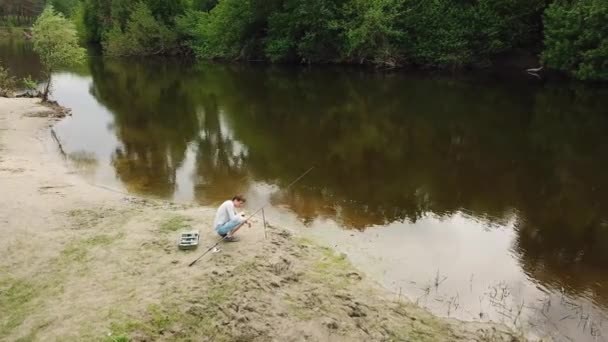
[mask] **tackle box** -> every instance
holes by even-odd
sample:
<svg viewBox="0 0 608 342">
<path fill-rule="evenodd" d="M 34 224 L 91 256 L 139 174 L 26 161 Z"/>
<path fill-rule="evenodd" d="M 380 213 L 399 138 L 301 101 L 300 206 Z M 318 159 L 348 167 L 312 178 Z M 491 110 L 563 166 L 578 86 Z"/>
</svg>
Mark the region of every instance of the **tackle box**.
<svg viewBox="0 0 608 342">
<path fill-rule="evenodd" d="M 181 249 L 194 249 L 198 246 L 199 242 L 199 232 L 197 231 L 191 231 L 189 232 L 182 232 L 180 235 L 178 242 L 178 248 Z"/>
</svg>

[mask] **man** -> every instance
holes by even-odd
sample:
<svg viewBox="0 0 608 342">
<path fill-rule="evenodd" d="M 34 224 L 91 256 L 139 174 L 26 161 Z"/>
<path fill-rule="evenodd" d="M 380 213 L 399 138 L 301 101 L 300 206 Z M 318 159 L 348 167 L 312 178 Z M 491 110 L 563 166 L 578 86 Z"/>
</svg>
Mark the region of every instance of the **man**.
<svg viewBox="0 0 608 342">
<path fill-rule="evenodd" d="M 235 208 L 242 208 L 247 199 L 240 195 L 236 195 L 230 200 L 225 201 L 217 210 L 214 223 L 214 227 L 217 233 L 227 241 L 234 242 L 238 240 L 236 237 L 232 236 L 232 230 L 242 224 L 247 224 L 251 226 L 245 219 L 244 214 L 238 214 Z"/>
</svg>

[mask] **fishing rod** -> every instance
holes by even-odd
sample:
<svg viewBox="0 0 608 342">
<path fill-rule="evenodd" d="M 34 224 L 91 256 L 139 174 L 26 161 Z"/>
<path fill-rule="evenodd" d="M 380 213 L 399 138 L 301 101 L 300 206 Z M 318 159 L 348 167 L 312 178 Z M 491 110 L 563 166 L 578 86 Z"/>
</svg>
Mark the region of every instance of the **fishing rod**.
<svg viewBox="0 0 608 342">
<path fill-rule="evenodd" d="M 220 239 L 212 246 L 196 259 L 191 262 L 188 266 L 189 267 L 193 266 L 197 262 L 207 254 L 213 249 L 218 246 L 220 242 L 224 240 L 230 236 L 232 236 L 246 223 L 257 214 L 263 210 L 271 201 L 268 201 L 263 205 L 236 227 L 223 237 Z M 300 180 L 312 170 L 314 169 L 314 165 L 306 171 L 288 185 L 284 190 L 287 190 L 296 183 Z"/>
</svg>

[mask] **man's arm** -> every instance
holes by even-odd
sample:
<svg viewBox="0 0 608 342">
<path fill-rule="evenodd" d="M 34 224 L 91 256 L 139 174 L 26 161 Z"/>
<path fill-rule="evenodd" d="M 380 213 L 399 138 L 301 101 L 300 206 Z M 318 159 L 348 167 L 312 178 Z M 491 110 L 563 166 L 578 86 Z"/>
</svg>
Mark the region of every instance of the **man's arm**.
<svg viewBox="0 0 608 342">
<path fill-rule="evenodd" d="M 242 222 L 244 219 L 245 218 L 241 215 L 237 214 L 237 213 L 233 204 L 231 202 L 230 205 L 226 208 L 230 220 L 238 220 Z"/>
</svg>

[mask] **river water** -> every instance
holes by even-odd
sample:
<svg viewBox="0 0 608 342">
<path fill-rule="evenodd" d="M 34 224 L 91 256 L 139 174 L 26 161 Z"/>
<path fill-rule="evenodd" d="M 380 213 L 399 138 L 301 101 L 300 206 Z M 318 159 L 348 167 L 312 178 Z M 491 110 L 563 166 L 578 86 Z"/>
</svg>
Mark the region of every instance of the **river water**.
<svg viewBox="0 0 608 342">
<path fill-rule="evenodd" d="M 166 59 L 115 60 L 92 57 L 83 67 L 53 74 L 53 99 L 73 110 L 73 116 L 59 123 L 55 129 L 70 163 L 92 183 L 146 196 L 215 205 L 237 193 L 248 195 L 251 209 L 269 199 L 273 205 L 265 212 L 271 222 L 303 231 L 346 253 L 356 266 L 399 296 L 415 301 L 438 315 L 463 319 L 501 322 L 525 331 L 530 336 L 551 336 L 558 341 L 603 341 L 608 339 L 608 235 L 608 87 L 546 82 L 513 71 L 505 75 L 483 74 L 453 76 L 329 67 L 294 68 L 247 65 L 202 64 Z M 28 45 L 18 42 L 1 42 L 0 60 L 18 75 L 39 78 L 40 64 Z M 287 192 L 284 187 L 313 164 L 314 170 Z"/>
</svg>

